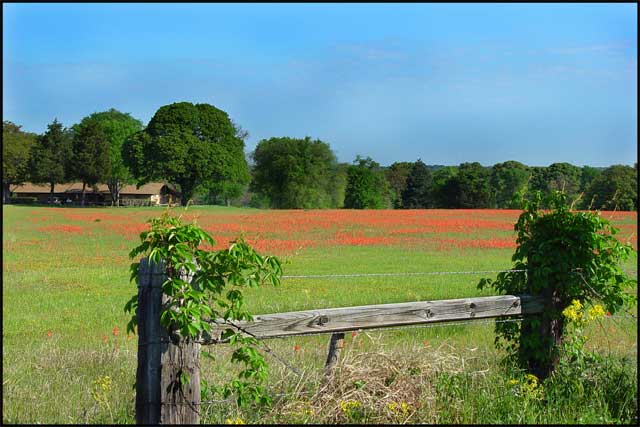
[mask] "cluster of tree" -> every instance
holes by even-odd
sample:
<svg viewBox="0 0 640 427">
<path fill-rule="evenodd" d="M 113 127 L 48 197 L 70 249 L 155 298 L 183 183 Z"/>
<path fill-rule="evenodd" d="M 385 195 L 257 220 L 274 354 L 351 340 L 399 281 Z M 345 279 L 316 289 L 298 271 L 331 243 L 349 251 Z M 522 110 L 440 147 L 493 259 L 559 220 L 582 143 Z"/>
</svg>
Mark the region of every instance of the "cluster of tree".
<svg viewBox="0 0 640 427">
<path fill-rule="evenodd" d="M 55 118 L 48 126 L 42 136 L 22 131 L 20 126 L 8 121 L 3 121 L 3 197 L 5 204 L 9 196 L 9 188 L 11 184 L 19 184 L 27 181 L 50 186 L 50 198 L 52 198 L 57 184 L 81 180 L 83 184 L 82 200 L 84 205 L 86 187 L 106 182 L 114 200 L 119 200 L 119 192 L 123 185 L 132 181 L 132 177 L 123 162 L 121 148 L 125 140 L 134 132 L 142 128 L 142 123 L 128 114 L 112 109 L 107 111 L 92 114 L 82 119 L 79 123 L 67 128 Z"/>
<path fill-rule="evenodd" d="M 114 109 L 89 115 L 67 129 L 55 119 L 42 135 L 24 132 L 14 123 L 3 121 L 3 196 L 6 204 L 10 185 L 28 181 L 50 185 L 51 197 L 56 184 L 74 181 L 83 182 L 83 205 L 85 187 L 106 182 L 116 205 L 123 184 L 163 181 L 174 184 L 181 193 L 183 205 L 193 198 L 206 202 L 230 204 L 232 200 L 258 207 L 285 208 L 344 208 L 365 209 L 396 208 L 517 208 L 517 198 L 537 190 L 547 193 L 561 188 L 573 199 L 581 198 L 574 206 L 578 208 L 637 210 L 637 166 L 615 165 L 607 168 L 579 167 L 566 163 L 555 163 L 547 167 L 531 167 L 513 160 L 486 167 L 476 162 L 450 166 L 428 166 L 420 158 L 415 162 L 397 162 L 385 168 L 372 159 L 358 156 L 352 164 L 339 163 L 328 143 L 318 140 L 281 137 L 261 140 L 247 160 L 244 149 L 247 133 L 230 119 L 227 113 L 211 105 L 181 102 L 160 107 L 145 128 L 139 120 Z"/>
<path fill-rule="evenodd" d="M 3 121 L 3 199 L 6 204 L 10 194 L 10 185 L 26 182 L 50 185 L 50 193 L 53 198 L 55 185 L 70 182 L 83 182 L 82 203 L 84 205 L 86 187 L 102 183 L 107 184 L 115 205 L 119 203 L 119 193 L 125 184 L 142 184 L 155 180 L 166 181 L 177 185 L 182 195 L 182 203 L 186 204 L 198 188 L 226 200 L 241 195 L 250 179 L 248 167 L 244 155 L 244 140 L 246 133 L 232 122 L 225 112 L 207 104 L 194 104 L 183 102 L 161 107 L 146 127 L 131 115 L 112 109 L 87 116 L 78 123 L 66 128 L 56 118 L 42 135 L 23 132 L 19 126 L 7 121 Z"/>
<path fill-rule="evenodd" d="M 530 167 L 516 161 L 509 161 L 486 167 L 477 162 L 463 163 L 458 166 L 428 166 L 420 158 L 415 162 L 397 162 L 385 168 L 370 158 L 357 157 L 351 165 L 336 163 L 328 145 L 319 141 L 312 142 L 323 147 L 322 156 L 318 155 L 314 160 L 309 159 L 313 151 L 302 148 L 312 143 L 309 139 L 272 138 L 259 143 L 254 155 L 255 162 L 252 187 L 260 201 L 259 206 L 278 208 L 339 207 L 359 209 L 400 208 L 518 208 L 520 199 L 536 190 L 546 194 L 554 190 L 564 190 L 575 203 L 573 207 L 585 209 L 604 209 L 637 210 L 637 166 L 615 165 L 607 168 L 579 167 L 566 163 L 555 163 L 547 167 Z M 346 182 L 346 186 L 334 184 Z M 344 199 L 340 198 L 344 187 Z"/>
</svg>

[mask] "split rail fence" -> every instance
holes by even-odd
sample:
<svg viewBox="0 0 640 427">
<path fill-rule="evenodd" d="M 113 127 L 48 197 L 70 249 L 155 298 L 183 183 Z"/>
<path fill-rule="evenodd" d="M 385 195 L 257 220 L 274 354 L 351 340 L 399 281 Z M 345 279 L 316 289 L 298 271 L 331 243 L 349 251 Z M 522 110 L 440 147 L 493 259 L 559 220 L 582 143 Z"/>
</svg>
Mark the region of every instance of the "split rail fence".
<svg viewBox="0 0 640 427">
<path fill-rule="evenodd" d="M 540 296 L 509 295 L 346 307 L 257 315 L 252 322 L 240 322 L 233 325 L 216 323 L 210 334 L 197 341 L 172 341 L 168 333 L 160 324 L 160 312 L 167 297 L 162 294 L 162 284 L 166 278 L 162 264 L 149 264 L 145 258 L 140 263 L 138 290 L 138 364 L 136 378 L 136 420 L 138 424 L 199 424 L 200 391 L 199 354 L 201 345 L 221 344 L 220 335 L 226 329 L 237 327 L 242 332 L 260 339 L 287 337 L 292 335 L 331 334 L 325 370 L 328 376 L 337 362 L 345 332 L 445 322 L 462 321 L 503 317 L 519 317 L 541 313 L 544 309 L 545 301 Z M 189 378 L 188 384 L 180 388 L 178 379 L 185 373 Z"/>
</svg>

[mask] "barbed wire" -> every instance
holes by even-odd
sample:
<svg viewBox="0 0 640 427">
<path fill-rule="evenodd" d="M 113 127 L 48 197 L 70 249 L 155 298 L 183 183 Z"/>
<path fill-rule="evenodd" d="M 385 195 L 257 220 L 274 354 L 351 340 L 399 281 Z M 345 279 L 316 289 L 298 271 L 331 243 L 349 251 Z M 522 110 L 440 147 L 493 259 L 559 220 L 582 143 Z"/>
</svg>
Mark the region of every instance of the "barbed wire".
<svg viewBox="0 0 640 427">
<path fill-rule="evenodd" d="M 356 273 L 334 274 L 321 274 L 299 275 L 284 275 L 280 277 L 283 279 L 295 279 L 318 278 L 368 277 L 372 277 L 379 276 L 383 277 L 390 276 L 417 276 L 440 275 L 464 275 L 495 273 L 512 273 L 527 272 L 535 269 L 506 269 L 502 270 L 476 270 L 472 271 L 468 270 L 460 271 L 446 271 L 424 272 L 399 272 L 377 273 Z M 623 269 L 624 272 L 628 274 L 637 274 L 637 270 L 629 270 Z"/>
<path fill-rule="evenodd" d="M 433 272 L 410 272 L 388 273 L 361 273 L 339 274 L 328 274 L 306 275 L 284 275 L 280 277 L 283 279 L 287 279 L 318 278 L 326 278 L 349 277 L 359 277 L 382 276 L 406 276 L 429 275 L 443 275 L 466 274 L 480 274 L 491 273 L 514 272 L 524 272 L 529 271 L 524 269 L 511 269 L 507 270 L 492 270 L 470 271 L 455 271 Z"/>
</svg>

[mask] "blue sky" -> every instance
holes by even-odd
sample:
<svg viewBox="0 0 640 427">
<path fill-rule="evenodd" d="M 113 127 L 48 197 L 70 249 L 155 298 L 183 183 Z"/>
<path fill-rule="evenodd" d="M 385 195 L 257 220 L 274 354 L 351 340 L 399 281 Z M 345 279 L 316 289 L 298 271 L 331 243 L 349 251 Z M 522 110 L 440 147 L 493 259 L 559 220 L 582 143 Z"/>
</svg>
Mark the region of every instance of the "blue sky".
<svg viewBox="0 0 640 427">
<path fill-rule="evenodd" d="M 249 132 L 247 151 L 252 151 L 259 140 L 275 136 L 314 137 L 329 143 L 340 161 L 352 162 L 357 154 L 369 156 L 383 165 L 420 158 L 426 163 L 452 165 L 477 160 L 485 166 L 512 159 L 541 167 L 557 162 L 599 166 L 637 162 L 637 4 L 99 4 L 3 4 L 3 9 L 3 120 L 12 120 L 28 131 L 43 132 L 55 116 L 68 127 L 93 112 L 114 108 L 131 114 L 146 124 L 161 105 L 183 101 L 214 104 Z"/>
</svg>

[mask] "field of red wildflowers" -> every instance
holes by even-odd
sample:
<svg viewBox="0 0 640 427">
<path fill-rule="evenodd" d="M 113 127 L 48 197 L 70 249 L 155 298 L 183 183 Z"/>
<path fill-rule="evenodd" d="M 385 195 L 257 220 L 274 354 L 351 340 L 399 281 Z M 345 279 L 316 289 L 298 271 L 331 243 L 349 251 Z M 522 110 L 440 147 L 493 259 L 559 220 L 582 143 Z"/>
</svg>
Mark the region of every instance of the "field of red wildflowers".
<svg viewBox="0 0 640 427">
<path fill-rule="evenodd" d="M 212 211 L 206 208 L 192 208 L 183 217 L 188 220 L 193 218 L 217 240 L 216 249 L 225 248 L 229 241 L 241 235 L 260 252 L 282 255 L 313 247 L 358 246 L 388 246 L 426 250 L 444 250 L 474 248 L 515 248 L 515 235 L 512 228 L 521 211 L 513 210 L 315 210 L 310 211 L 298 210 L 265 211 L 251 210 Z M 53 237 L 63 235 L 82 235 L 93 238 L 99 238 L 110 235 L 123 237 L 125 241 L 137 240 L 139 233 L 147 228 L 145 221 L 153 214 L 158 214 L 159 210 L 85 210 L 60 208 L 56 209 L 35 209 L 28 211 L 25 220 L 35 225 L 36 231 Z M 612 220 L 621 230 L 620 238 L 632 242 L 637 248 L 637 214 L 633 212 L 606 212 L 602 215 Z"/>
</svg>

